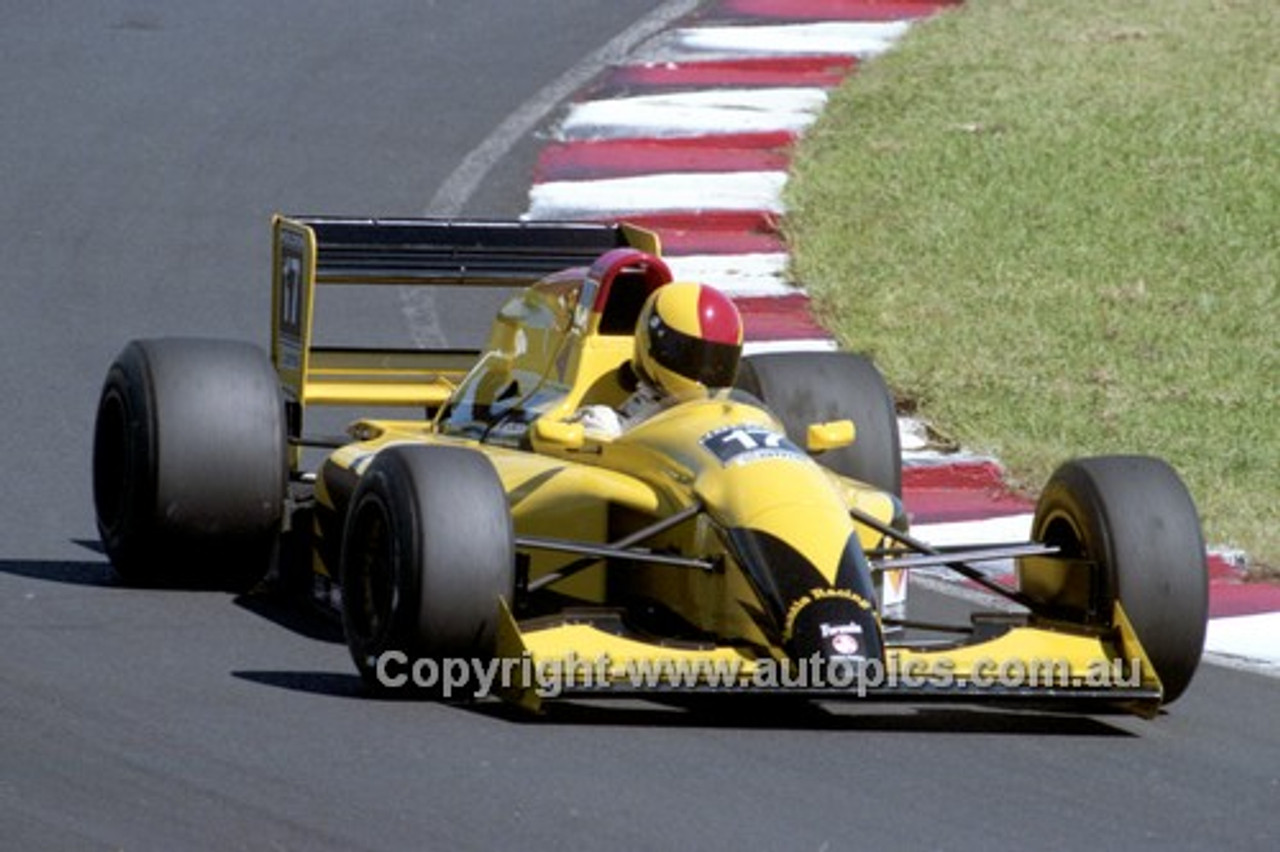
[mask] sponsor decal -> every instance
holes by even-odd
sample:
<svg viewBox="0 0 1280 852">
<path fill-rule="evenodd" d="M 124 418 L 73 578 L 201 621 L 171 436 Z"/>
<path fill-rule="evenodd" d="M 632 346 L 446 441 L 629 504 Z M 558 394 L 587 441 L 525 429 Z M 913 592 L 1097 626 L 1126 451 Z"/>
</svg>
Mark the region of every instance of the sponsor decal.
<svg viewBox="0 0 1280 852">
<path fill-rule="evenodd" d="M 843 657 L 850 657 L 855 656 L 858 652 L 861 645 L 855 636 L 847 634 L 840 634 L 835 636 L 831 640 L 831 646 L 836 655 Z"/>
<path fill-rule="evenodd" d="M 819 588 L 812 590 L 793 601 L 787 611 L 784 624 L 784 641 L 792 638 L 796 619 L 803 609 L 817 601 L 834 598 L 848 600 L 855 604 L 861 611 L 872 611 L 878 622 L 878 613 L 874 613 L 874 606 L 864 597 L 850 590 L 837 588 L 823 589 Z"/>
<path fill-rule="evenodd" d="M 863 626 L 854 622 L 833 625 L 825 622 L 820 624 L 819 628 L 822 638 L 827 639 L 834 654 L 839 657 L 853 657 L 859 654 L 861 645 L 858 636 L 863 633 Z"/>
<path fill-rule="evenodd" d="M 807 454 L 784 435 L 764 426 L 746 424 L 718 428 L 702 436 L 698 442 L 719 460 L 723 466 L 739 465 L 771 459 L 808 460 Z"/>
<path fill-rule="evenodd" d="M 279 234 L 277 275 L 278 279 L 277 324 L 281 339 L 301 343 L 307 311 L 307 283 L 309 276 L 307 268 L 307 241 L 302 234 L 294 230 L 282 229 Z"/>
<path fill-rule="evenodd" d="M 275 354 L 277 366 L 283 373 L 298 373 L 302 370 L 304 334 L 308 317 L 307 266 L 306 241 L 303 235 L 295 231 L 282 229 L 279 236 L 275 299 L 276 303 L 276 343 Z"/>
</svg>

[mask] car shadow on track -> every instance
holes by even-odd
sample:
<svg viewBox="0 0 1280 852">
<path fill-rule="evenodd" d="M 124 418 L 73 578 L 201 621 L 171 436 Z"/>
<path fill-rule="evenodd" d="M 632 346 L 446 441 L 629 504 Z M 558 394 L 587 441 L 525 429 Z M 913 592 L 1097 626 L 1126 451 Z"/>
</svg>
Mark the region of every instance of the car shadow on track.
<svg viewBox="0 0 1280 852">
<path fill-rule="evenodd" d="M 471 703 L 437 702 L 405 691 L 371 692 L 357 675 L 321 671 L 243 670 L 232 673 L 235 678 L 290 691 L 370 702 L 370 706 L 418 702 L 518 725 L 546 725 L 578 727 L 699 728 L 730 730 L 821 730 L 986 735 L 1093 737 L 1134 737 L 1132 731 L 1106 721 L 1105 716 L 1068 714 L 988 707 L 982 708 L 947 706 L 825 704 L 782 697 L 718 696 L 709 699 L 660 701 L 632 699 L 554 700 L 545 702 L 538 714 L 494 699 Z"/>
<path fill-rule="evenodd" d="M 306 671 L 260 670 L 238 670 L 231 673 L 235 678 L 253 683 L 307 694 L 343 698 L 371 698 L 359 676 L 353 673 Z"/>
<path fill-rule="evenodd" d="M 221 585 L 218 579 L 195 573 L 184 577 L 181 571 L 176 571 L 163 583 L 148 584 L 132 583 L 122 578 L 112 566 L 99 541 L 84 539 L 69 539 L 72 543 L 95 556 L 91 559 L 64 559 L 60 560 L 20 559 L 0 560 L 0 573 L 71 585 L 163 593 L 188 593 L 235 594 L 243 588 L 243 584 L 236 585 L 236 581 L 229 580 Z"/>
<path fill-rule="evenodd" d="M 122 585 L 107 559 L 99 542 L 85 539 L 71 539 L 73 543 L 96 555 L 93 559 L 79 560 L 0 559 L 0 574 L 4 574 L 70 585 L 90 587 L 117 587 Z"/>
<path fill-rule="evenodd" d="M 247 592 L 198 586 L 136 587 L 122 580 L 104 556 L 91 560 L 72 560 L 0 559 L 0 574 L 83 587 L 125 591 L 138 590 L 157 593 L 229 595 L 235 605 L 302 637 L 335 644 L 345 644 L 342 627 L 335 619 L 325 617 L 299 595 L 290 596 L 265 584 Z M 99 543 L 86 540 L 75 540 L 76 544 L 94 553 L 103 554 Z"/>
<path fill-rule="evenodd" d="M 288 670 L 236 670 L 231 676 L 260 685 L 313 695 L 367 701 L 371 705 L 416 703 L 437 706 L 512 724 L 600 727 L 695 728 L 759 730 L 834 730 L 958 734 L 1101 737 L 1135 737 L 1121 725 L 1108 723 L 1106 713 L 1062 712 L 1061 707 L 1045 709 L 989 704 L 979 707 L 944 704 L 901 704 L 810 701 L 784 695 L 722 694 L 644 698 L 558 699 L 544 701 L 538 713 L 492 698 L 473 702 L 439 701 L 412 690 L 371 690 L 355 672 Z M 345 643 L 340 623 L 292 595 L 262 591 L 236 597 L 234 603 L 294 633 L 335 643 Z M 1117 711 L 1118 718 L 1132 718 Z"/>
<path fill-rule="evenodd" d="M 89 561 L 85 560 L 0 560 L 0 574 L 5 574 L 71 585 L 91 587 L 117 587 L 121 585 L 109 563 L 104 560 Z"/>
<path fill-rule="evenodd" d="M 544 702 L 542 712 L 536 714 L 496 700 L 447 704 L 452 710 L 516 724 L 597 727 L 700 728 L 759 730 L 837 730 L 956 734 L 1109 737 L 1129 737 L 1135 735 L 1119 725 L 1109 723 L 1106 716 L 984 706 L 979 708 L 948 705 L 824 704 L 780 696 L 715 695 L 688 699 L 639 699 L 553 700 Z M 410 692 L 371 693 L 355 672 L 283 670 L 240 670 L 229 673 L 235 678 L 268 687 L 328 697 L 363 700 L 375 704 L 434 703 Z M 259 590 L 233 596 L 234 604 L 293 633 L 316 640 L 340 644 L 344 642 L 341 625 L 317 612 L 315 608 L 279 592 Z M 126 589 L 104 557 L 92 560 L 0 560 L 0 573 L 86 587 Z M 101 552 L 96 542 L 80 541 L 87 550 Z"/>
<path fill-rule="evenodd" d="M 613 704 L 607 700 L 547 702 L 538 716 L 512 706 L 495 703 L 468 705 L 465 709 L 485 716 L 521 723 L 601 727 L 657 727 L 762 730 L 817 730 L 920 733 L 1098 737 L 1130 737 L 1134 734 L 1099 717 L 1051 712 L 946 706 L 828 704 L 784 698 L 758 698 L 746 696 L 721 696 L 694 702 L 624 701 Z"/>
<path fill-rule="evenodd" d="M 346 644 L 341 624 L 336 619 L 327 618 L 308 602 L 296 596 L 289 596 L 273 590 L 257 590 L 238 595 L 233 600 L 235 605 L 302 637 L 334 644 Z"/>
</svg>

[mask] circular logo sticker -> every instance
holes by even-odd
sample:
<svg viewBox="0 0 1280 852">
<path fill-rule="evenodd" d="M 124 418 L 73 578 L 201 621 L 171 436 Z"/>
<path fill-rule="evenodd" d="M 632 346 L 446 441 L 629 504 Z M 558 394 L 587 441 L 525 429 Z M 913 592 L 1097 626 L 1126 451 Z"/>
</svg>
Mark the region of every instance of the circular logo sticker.
<svg viewBox="0 0 1280 852">
<path fill-rule="evenodd" d="M 859 643 L 856 637 L 850 634 L 838 634 L 831 638 L 831 645 L 833 649 L 837 654 L 845 656 L 851 656 L 857 653 L 859 649 Z"/>
</svg>

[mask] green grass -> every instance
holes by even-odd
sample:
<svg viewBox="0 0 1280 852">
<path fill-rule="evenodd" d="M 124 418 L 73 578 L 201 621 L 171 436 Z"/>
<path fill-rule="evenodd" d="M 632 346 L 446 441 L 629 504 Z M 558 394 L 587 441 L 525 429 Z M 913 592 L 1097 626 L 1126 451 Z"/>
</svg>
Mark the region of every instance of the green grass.
<svg viewBox="0 0 1280 852">
<path fill-rule="evenodd" d="M 914 29 L 895 51 L 868 63 L 841 88 L 799 149 L 786 195 L 794 275 L 814 296 L 818 312 L 847 347 L 872 353 L 899 395 L 968 448 L 997 454 L 1017 484 L 1034 490 L 1065 457 L 1136 451 L 1165 457 L 1185 477 L 1198 504 L 1210 544 L 1245 548 L 1258 568 L 1280 566 L 1280 75 L 1280 5 L 1271 0 L 973 0 Z"/>
</svg>

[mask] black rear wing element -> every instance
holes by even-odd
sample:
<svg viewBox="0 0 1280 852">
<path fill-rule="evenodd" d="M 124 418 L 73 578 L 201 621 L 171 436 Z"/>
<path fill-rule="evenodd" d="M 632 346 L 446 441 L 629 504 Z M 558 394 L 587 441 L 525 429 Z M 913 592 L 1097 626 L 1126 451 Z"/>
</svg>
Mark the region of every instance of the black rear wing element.
<svg viewBox="0 0 1280 852">
<path fill-rule="evenodd" d="M 650 233 L 631 226 L 582 223 L 313 217 L 288 220 L 311 231 L 316 245 L 316 284 L 440 284 L 468 286 L 525 286 L 551 273 L 572 267 L 585 266 L 610 249 L 631 246 L 656 253 Z"/>
<path fill-rule="evenodd" d="M 627 224 L 287 216 L 276 216 L 273 221 L 273 289 L 272 356 L 288 401 L 299 408 L 294 427 L 298 430 L 307 405 L 368 405 L 434 408 L 444 403 L 473 363 L 477 353 L 423 349 L 330 348 L 314 345 L 311 328 L 318 288 L 325 285 L 476 286 L 522 287 L 567 268 L 588 266 L 600 255 L 614 248 L 632 246 L 658 255 L 660 248 L 656 234 Z"/>
</svg>

